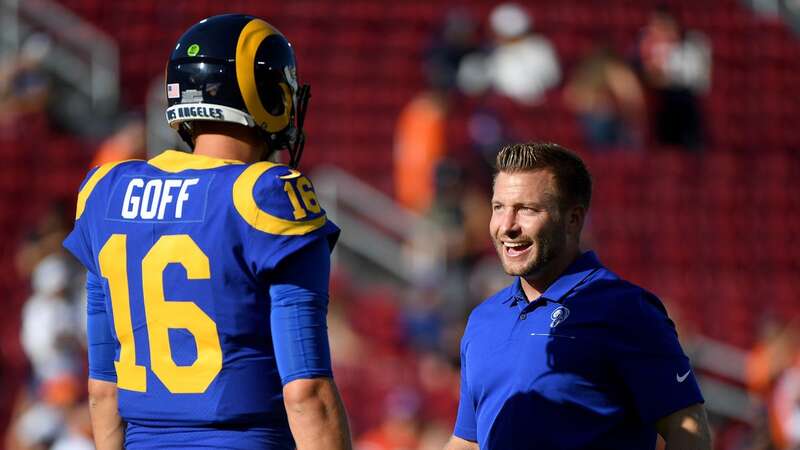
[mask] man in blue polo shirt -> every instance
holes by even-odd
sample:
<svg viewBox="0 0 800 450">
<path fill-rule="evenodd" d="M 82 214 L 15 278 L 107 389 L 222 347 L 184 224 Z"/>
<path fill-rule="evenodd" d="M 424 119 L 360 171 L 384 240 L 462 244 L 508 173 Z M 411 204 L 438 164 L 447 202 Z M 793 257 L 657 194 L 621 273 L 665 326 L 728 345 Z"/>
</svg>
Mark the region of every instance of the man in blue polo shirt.
<svg viewBox="0 0 800 450">
<path fill-rule="evenodd" d="M 444 450 L 654 450 L 657 432 L 666 440 L 668 450 L 710 450 L 711 444 L 703 400 L 689 361 L 680 347 L 674 325 L 656 296 L 616 276 L 602 265 L 593 252 L 580 252 L 579 239 L 591 198 L 591 177 L 579 156 L 555 144 L 535 143 L 508 145 L 498 153 L 490 232 L 505 271 L 518 278 L 512 284 L 486 300 L 472 312 L 461 343 L 461 397 L 454 435 Z"/>
</svg>

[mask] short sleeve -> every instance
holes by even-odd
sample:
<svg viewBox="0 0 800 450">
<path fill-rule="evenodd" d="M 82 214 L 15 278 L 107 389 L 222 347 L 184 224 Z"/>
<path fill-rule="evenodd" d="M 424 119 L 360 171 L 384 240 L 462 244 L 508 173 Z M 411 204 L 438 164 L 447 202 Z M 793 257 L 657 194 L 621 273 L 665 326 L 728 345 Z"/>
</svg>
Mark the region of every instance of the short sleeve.
<svg viewBox="0 0 800 450">
<path fill-rule="evenodd" d="M 462 338 L 460 358 L 460 370 L 461 374 L 460 381 L 460 395 L 457 416 L 453 435 L 469 441 L 477 441 L 477 431 L 475 405 L 468 385 L 466 363 L 465 340 Z"/>
<path fill-rule="evenodd" d="M 654 296 L 646 291 L 622 302 L 624 309 L 617 312 L 616 319 L 622 319 L 623 323 L 616 323 L 614 329 L 617 333 L 609 353 L 613 356 L 613 363 L 619 376 L 622 378 L 634 401 L 640 417 L 647 423 L 653 423 L 661 418 L 681 409 L 704 401 L 688 358 L 684 353 L 680 345 L 674 323 L 670 320 L 662 303 Z"/>
<path fill-rule="evenodd" d="M 79 195 L 78 204 L 76 208 L 76 218 L 73 229 L 67 236 L 62 245 L 72 254 L 86 267 L 88 271 L 96 275 L 98 274 L 90 243 L 91 243 L 88 220 L 87 215 L 83 213 L 86 203 L 85 192 L 93 187 L 93 181 L 98 173 L 98 167 L 91 170 L 81 184 L 79 191 Z"/>
<path fill-rule="evenodd" d="M 286 258 L 313 242 L 319 240 L 326 240 L 331 251 L 338 238 L 339 230 L 327 217 L 318 200 L 311 181 L 301 173 L 286 166 L 267 162 L 261 162 L 248 166 L 238 177 L 233 186 L 233 203 L 247 229 L 245 233 L 244 256 L 252 271 L 257 274 L 273 270 Z"/>
<path fill-rule="evenodd" d="M 80 261 L 83 266 L 90 272 L 94 274 L 98 274 L 90 246 L 90 241 L 87 228 L 84 219 L 79 219 L 75 224 L 73 230 L 67 236 L 63 242 L 63 246 Z"/>
</svg>

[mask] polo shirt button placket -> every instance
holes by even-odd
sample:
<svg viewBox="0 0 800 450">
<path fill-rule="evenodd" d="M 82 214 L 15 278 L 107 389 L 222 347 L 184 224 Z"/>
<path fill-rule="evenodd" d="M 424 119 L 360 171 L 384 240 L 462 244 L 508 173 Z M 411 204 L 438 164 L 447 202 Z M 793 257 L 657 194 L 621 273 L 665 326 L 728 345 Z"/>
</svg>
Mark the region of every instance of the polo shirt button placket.
<svg viewBox="0 0 800 450">
<path fill-rule="evenodd" d="M 521 321 L 522 320 L 525 320 L 527 316 L 527 313 L 523 312 L 524 313 L 521 313 L 519 317 Z"/>
</svg>

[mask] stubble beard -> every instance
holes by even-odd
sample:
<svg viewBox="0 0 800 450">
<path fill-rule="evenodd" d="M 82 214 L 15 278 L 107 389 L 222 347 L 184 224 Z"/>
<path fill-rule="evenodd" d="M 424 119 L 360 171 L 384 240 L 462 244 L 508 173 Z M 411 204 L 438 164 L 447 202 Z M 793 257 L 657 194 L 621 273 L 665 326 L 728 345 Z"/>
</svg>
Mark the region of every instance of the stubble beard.
<svg viewBox="0 0 800 450">
<path fill-rule="evenodd" d="M 496 239 L 496 248 L 500 256 L 501 261 L 504 271 L 511 276 L 516 276 L 537 278 L 544 273 L 554 260 L 556 260 L 566 247 L 566 232 L 560 232 L 560 227 L 555 226 L 554 229 L 537 239 L 532 240 L 531 249 L 532 254 L 530 260 L 519 264 L 509 263 L 506 259 L 504 247 L 500 241 Z"/>
</svg>

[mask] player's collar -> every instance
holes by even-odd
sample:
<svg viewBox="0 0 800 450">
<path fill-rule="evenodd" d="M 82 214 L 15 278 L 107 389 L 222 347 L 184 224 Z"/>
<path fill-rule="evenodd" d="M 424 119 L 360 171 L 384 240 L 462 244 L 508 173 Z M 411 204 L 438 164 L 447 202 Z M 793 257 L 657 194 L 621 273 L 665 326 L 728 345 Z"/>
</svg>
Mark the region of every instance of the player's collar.
<svg viewBox="0 0 800 450">
<path fill-rule="evenodd" d="M 196 170 L 211 169 L 227 165 L 236 164 L 245 164 L 237 160 L 233 160 L 216 158 L 174 150 L 167 150 L 148 161 L 149 164 L 162 170 L 168 172 L 179 172 L 185 170 Z"/>
<path fill-rule="evenodd" d="M 603 267 L 595 253 L 592 251 L 587 251 L 578 257 L 565 271 L 562 275 L 551 284 L 541 296 L 551 301 L 557 302 L 561 302 L 565 296 L 584 281 L 595 272 Z M 511 286 L 509 291 L 510 295 L 507 301 L 510 306 L 515 306 L 518 300 L 527 302 L 527 297 L 521 285 L 521 277 L 517 277 Z"/>
</svg>

